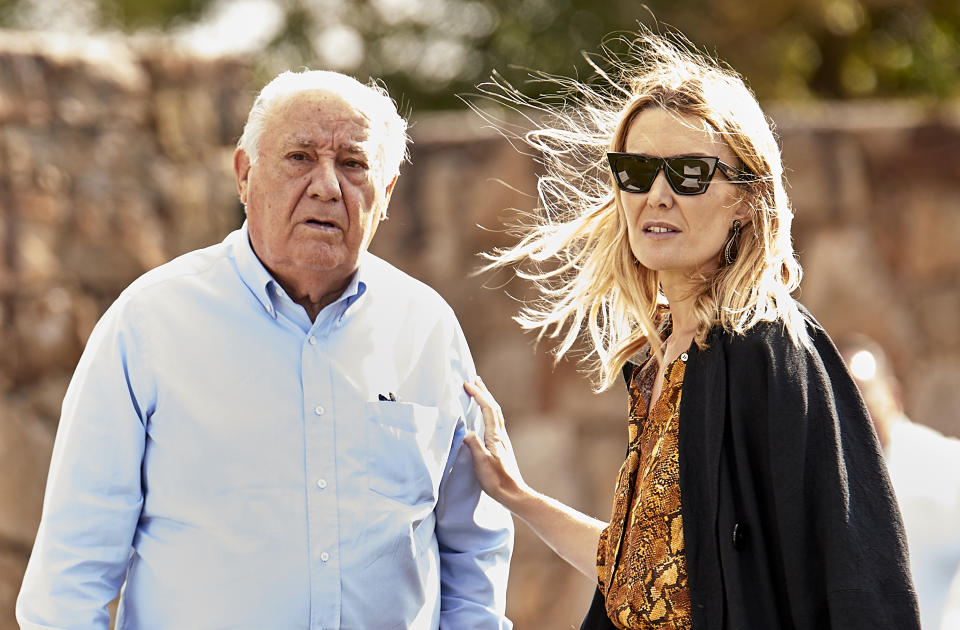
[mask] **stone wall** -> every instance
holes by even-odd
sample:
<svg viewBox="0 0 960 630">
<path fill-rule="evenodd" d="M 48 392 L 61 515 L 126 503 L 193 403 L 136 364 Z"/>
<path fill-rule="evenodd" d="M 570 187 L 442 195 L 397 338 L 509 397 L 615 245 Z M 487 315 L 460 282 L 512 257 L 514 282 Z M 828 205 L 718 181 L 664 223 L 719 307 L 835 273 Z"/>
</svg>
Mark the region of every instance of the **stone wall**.
<svg viewBox="0 0 960 630">
<path fill-rule="evenodd" d="M 73 368 L 97 318 L 125 285 L 147 270 L 183 252 L 218 240 L 241 220 L 231 173 L 232 149 L 252 99 L 248 66 L 234 61 L 199 61 L 168 51 L 138 51 L 124 40 L 94 40 L 0 32 L 0 337 L 3 351 L 0 355 L 0 629 L 14 628 L 13 605 L 39 519 L 45 480 L 61 400 Z"/>
<path fill-rule="evenodd" d="M 12 607 L 40 515 L 43 487 L 63 392 L 92 325 L 117 293 L 136 276 L 184 251 L 218 241 L 241 220 L 229 160 L 255 87 L 248 67 L 238 61 L 192 59 L 176 53 L 107 40 L 57 40 L 0 32 L 0 337 L 4 351 L 0 356 L 0 630 L 13 629 Z M 770 108 L 780 127 L 797 215 L 796 244 L 806 271 L 801 298 L 834 335 L 859 329 L 885 342 L 904 384 L 908 410 L 915 419 L 960 436 L 960 326 L 960 160 L 960 120 L 953 109 L 898 103 L 823 106 L 816 109 Z M 373 250 L 436 287 L 458 312 L 481 372 L 506 411 L 524 474 L 535 487 L 605 519 L 625 442 L 623 393 L 617 390 L 594 396 L 574 363 L 552 364 L 547 341 L 538 346 L 510 320 L 527 288 L 505 274 L 471 277 L 480 260 L 475 253 L 510 241 L 501 228 L 509 208 L 530 209 L 535 182 L 531 162 L 465 112 L 417 117 L 412 159 L 395 191 L 388 221 L 377 235 Z M 577 627 L 593 586 L 561 561 L 520 523 L 510 585 L 508 610 L 518 629 Z"/>
</svg>

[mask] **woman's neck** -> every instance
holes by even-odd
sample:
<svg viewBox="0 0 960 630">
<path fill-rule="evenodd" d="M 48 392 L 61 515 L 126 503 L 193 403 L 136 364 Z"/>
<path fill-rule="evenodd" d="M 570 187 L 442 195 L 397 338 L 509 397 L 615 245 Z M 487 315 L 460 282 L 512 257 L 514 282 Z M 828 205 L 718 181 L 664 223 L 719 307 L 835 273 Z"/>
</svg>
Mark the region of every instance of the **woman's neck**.
<svg viewBox="0 0 960 630">
<path fill-rule="evenodd" d="M 682 287 L 672 283 L 661 283 L 661 290 L 667 299 L 671 325 L 671 338 L 692 338 L 695 334 L 699 325 L 695 310 L 696 300 L 696 289 L 691 283 L 684 283 Z"/>
</svg>

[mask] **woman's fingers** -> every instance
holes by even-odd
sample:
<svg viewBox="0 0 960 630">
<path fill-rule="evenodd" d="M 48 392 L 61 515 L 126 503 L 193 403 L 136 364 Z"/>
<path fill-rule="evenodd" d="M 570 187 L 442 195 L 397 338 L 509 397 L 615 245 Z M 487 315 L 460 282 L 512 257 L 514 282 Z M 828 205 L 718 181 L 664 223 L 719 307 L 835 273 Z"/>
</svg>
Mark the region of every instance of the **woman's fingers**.
<svg viewBox="0 0 960 630">
<path fill-rule="evenodd" d="M 478 378 L 471 383 L 464 383 L 465 391 L 478 403 L 484 420 L 484 436 L 482 441 L 476 433 L 469 430 L 464 440 L 472 454 L 476 476 L 486 492 L 509 507 L 510 501 L 523 494 L 525 488 L 505 426 L 504 416 L 500 407 L 482 381 Z"/>
<path fill-rule="evenodd" d="M 497 442 L 505 441 L 505 425 L 502 410 L 479 377 L 472 383 L 468 382 L 464 384 L 465 391 L 472 396 L 480 408 L 484 422 L 484 443 L 487 449 L 493 450 Z"/>
<path fill-rule="evenodd" d="M 495 413 L 500 408 L 489 391 L 478 377 L 473 383 L 465 382 L 464 385 L 466 391 L 476 400 L 482 411 Z"/>
<path fill-rule="evenodd" d="M 485 458 L 490 457 L 491 455 L 479 438 L 475 431 L 468 431 L 464 439 L 464 443 L 468 446 L 475 461 Z"/>
</svg>

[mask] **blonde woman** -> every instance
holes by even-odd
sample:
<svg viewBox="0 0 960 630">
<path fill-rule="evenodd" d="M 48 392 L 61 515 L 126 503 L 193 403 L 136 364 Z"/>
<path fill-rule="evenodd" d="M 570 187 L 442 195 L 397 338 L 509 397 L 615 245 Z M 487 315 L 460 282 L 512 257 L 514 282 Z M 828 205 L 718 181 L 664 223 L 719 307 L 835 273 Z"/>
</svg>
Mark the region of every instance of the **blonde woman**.
<svg viewBox="0 0 960 630">
<path fill-rule="evenodd" d="M 534 105 L 552 121 L 522 136 L 543 158 L 539 218 L 514 247 L 491 253 L 491 266 L 510 265 L 540 286 L 541 300 L 527 305 L 517 319 L 524 327 L 561 338 L 557 352 L 562 356 L 586 329 L 600 387 L 608 388 L 623 374 L 629 390 L 628 451 L 619 475 L 610 523 L 600 522 L 531 489 L 522 479 L 496 402 L 480 380 L 465 386 L 484 411 L 485 438 L 467 437 L 484 490 L 529 524 L 557 553 L 599 585 L 582 628 L 733 630 L 910 630 L 919 628 L 915 596 L 907 566 L 903 529 L 874 432 L 856 388 L 827 333 L 792 296 L 802 276 L 790 243 L 791 209 L 785 189 L 780 152 L 770 124 L 741 78 L 680 39 L 643 31 L 630 41 L 631 51 L 599 89 L 561 79 L 564 106 Z M 506 83 L 493 83 L 487 92 L 518 109 L 531 105 Z"/>
</svg>

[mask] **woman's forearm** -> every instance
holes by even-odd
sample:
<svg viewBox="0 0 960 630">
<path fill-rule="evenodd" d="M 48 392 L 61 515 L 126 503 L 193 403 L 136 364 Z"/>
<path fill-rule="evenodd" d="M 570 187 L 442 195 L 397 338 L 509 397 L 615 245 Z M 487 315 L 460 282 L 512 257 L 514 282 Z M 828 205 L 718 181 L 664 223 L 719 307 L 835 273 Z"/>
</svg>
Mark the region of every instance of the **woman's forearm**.
<svg viewBox="0 0 960 630">
<path fill-rule="evenodd" d="M 482 411 L 484 422 L 484 435 L 482 440 L 475 432 L 469 431 L 464 441 L 473 456 L 475 474 L 484 491 L 529 525 L 539 537 L 561 557 L 593 581 L 597 580 L 596 563 L 599 537 L 606 524 L 556 500 L 531 489 L 522 478 L 512 445 L 507 434 L 502 411 L 480 379 L 474 382 L 464 384 L 465 390 L 476 400 Z"/>
<path fill-rule="evenodd" d="M 504 503 L 514 514 L 528 524 L 539 537 L 561 557 L 593 581 L 597 581 L 597 553 L 600 534 L 606 526 L 604 522 L 589 516 L 557 500 L 530 489 L 522 494 Z"/>
</svg>

